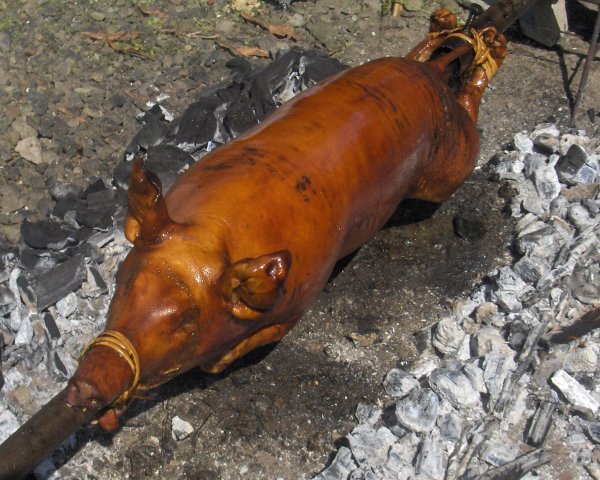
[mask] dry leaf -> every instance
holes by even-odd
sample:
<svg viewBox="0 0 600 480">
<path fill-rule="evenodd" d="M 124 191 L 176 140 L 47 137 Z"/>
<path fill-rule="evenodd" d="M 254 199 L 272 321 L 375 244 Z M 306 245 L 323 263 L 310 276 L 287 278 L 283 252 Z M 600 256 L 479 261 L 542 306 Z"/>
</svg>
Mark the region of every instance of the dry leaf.
<svg viewBox="0 0 600 480">
<path fill-rule="evenodd" d="M 158 9 L 151 9 L 143 6 L 139 3 L 135 5 L 137 9 L 142 15 L 146 16 L 150 16 L 164 18 L 168 15 L 166 13 Z"/>
<path fill-rule="evenodd" d="M 97 32 L 85 31 L 79 33 L 83 36 L 95 40 L 100 40 L 105 41 L 112 42 L 120 40 L 130 40 L 135 38 L 139 35 L 135 32 L 131 33 L 124 31 L 117 32 L 110 34 L 102 32 Z"/>
<path fill-rule="evenodd" d="M 217 45 L 222 48 L 237 56 L 250 57 L 270 58 L 269 52 L 265 50 L 258 47 L 252 47 L 244 46 L 236 47 L 228 45 L 223 43 L 217 42 Z"/>
<path fill-rule="evenodd" d="M 251 57 L 270 58 L 269 52 L 265 50 L 258 47 L 252 47 L 242 46 L 237 48 L 236 46 L 235 51 L 242 56 L 247 57 Z"/>
<path fill-rule="evenodd" d="M 240 15 L 246 20 L 251 23 L 258 25 L 263 28 L 267 30 L 272 34 L 278 37 L 287 38 L 292 39 L 297 41 L 298 38 L 292 25 L 288 24 L 273 24 L 269 22 L 256 18 L 249 14 L 240 11 Z"/>
</svg>

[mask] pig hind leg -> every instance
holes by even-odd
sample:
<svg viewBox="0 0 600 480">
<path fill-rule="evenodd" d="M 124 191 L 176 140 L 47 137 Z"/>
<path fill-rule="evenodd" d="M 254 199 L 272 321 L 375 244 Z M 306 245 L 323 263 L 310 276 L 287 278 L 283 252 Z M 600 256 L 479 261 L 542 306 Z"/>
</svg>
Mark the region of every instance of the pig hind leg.
<svg viewBox="0 0 600 480">
<path fill-rule="evenodd" d="M 457 17 L 446 9 L 439 9 L 432 14 L 430 18 L 430 30 L 429 35 L 409 52 L 406 56 L 407 59 L 423 62 L 428 61 L 432 54 L 444 41 L 449 33 L 453 31 L 457 28 Z"/>
<path fill-rule="evenodd" d="M 479 33 L 484 46 L 484 52 L 487 51 L 488 58 L 482 57 L 481 62 L 475 66 L 469 74 L 469 77 L 461 91 L 457 95 L 457 99 L 470 116 L 475 124 L 477 121 L 480 102 L 485 89 L 507 55 L 507 43 L 506 39 L 502 33 L 498 32 L 492 27 L 488 27 Z"/>
</svg>

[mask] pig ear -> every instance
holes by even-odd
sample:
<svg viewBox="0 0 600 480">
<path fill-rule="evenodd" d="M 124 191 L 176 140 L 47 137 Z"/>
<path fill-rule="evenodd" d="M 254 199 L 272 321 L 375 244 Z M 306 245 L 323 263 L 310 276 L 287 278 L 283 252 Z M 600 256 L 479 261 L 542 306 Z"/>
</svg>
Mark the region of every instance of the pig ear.
<svg viewBox="0 0 600 480">
<path fill-rule="evenodd" d="M 287 277 L 291 262 L 291 255 L 289 251 L 283 250 L 258 257 L 239 260 L 228 267 L 224 273 L 222 287 L 223 295 L 229 309 L 234 316 L 241 319 L 257 319 L 266 311 L 273 306 L 283 293 L 283 285 Z"/>
<path fill-rule="evenodd" d="M 165 201 L 162 195 L 162 189 L 160 180 L 154 173 L 144 168 L 142 159 L 138 158 L 134 162 L 132 169 L 128 197 L 128 212 L 125 224 L 125 237 L 135 245 L 157 243 L 162 229 L 168 224 L 172 222 L 168 214 Z"/>
</svg>

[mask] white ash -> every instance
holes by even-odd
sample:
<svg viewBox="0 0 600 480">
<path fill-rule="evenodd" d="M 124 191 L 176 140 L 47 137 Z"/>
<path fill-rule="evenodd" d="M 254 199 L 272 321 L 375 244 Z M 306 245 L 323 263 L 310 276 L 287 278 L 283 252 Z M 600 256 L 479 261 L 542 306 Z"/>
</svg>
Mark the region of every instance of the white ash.
<svg viewBox="0 0 600 480">
<path fill-rule="evenodd" d="M 514 240 L 516 256 L 513 267 L 504 267 L 488 274 L 489 282 L 474 289 L 470 298 L 454 303 L 451 317 L 446 317 L 420 337 L 427 339 L 429 347 L 414 364 L 388 372 L 382 386 L 392 398 L 383 396 L 379 403 L 394 408 L 395 418 L 383 417 L 374 423 L 362 415 L 355 430 L 368 427 L 373 432 L 380 425 L 397 434 L 392 446 L 382 440 L 376 448 L 371 435 L 369 445 L 382 459 L 382 450 L 387 448 L 388 464 L 379 463 L 379 470 L 368 476 L 361 470 L 362 450 L 354 434 L 348 448 L 314 479 L 343 480 L 356 478 L 393 479 L 420 477 L 432 479 L 457 478 L 558 478 L 547 464 L 553 457 L 544 446 L 548 441 L 568 445 L 574 478 L 585 478 L 600 470 L 595 454 L 595 445 L 600 443 L 600 424 L 597 417 L 600 393 L 596 372 L 600 366 L 600 332 L 588 326 L 568 339 L 568 328 L 584 324 L 579 318 L 600 305 L 598 281 L 600 258 L 600 197 L 598 193 L 598 142 L 581 132 L 562 134 L 554 124 L 542 124 L 530 132 L 520 132 L 514 136 L 515 151 L 505 152 L 494 161 L 496 179 L 509 184 L 517 193 L 508 205 L 510 214 L 518 220 Z M 563 331 L 567 338 L 553 340 L 553 333 Z M 386 467 L 393 461 L 398 469 L 394 474 Z M 364 403 L 360 410 L 369 411 Z"/>
</svg>

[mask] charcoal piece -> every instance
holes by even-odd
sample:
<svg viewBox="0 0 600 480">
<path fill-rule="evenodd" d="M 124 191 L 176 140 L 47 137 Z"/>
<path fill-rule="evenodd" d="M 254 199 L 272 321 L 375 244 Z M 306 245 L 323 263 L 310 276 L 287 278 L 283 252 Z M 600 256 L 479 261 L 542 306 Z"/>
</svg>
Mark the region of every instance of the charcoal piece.
<svg viewBox="0 0 600 480">
<path fill-rule="evenodd" d="M 302 54 L 301 50 L 297 48 L 293 48 L 279 57 L 262 70 L 254 74 L 250 82 L 249 92 L 254 110 L 259 121 L 261 121 L 270 113 L 274 110 L 276 106 L 273 97 L 273 93 L 281 87 L 292 71 L 295 65 L 297 65 Z"/>
<path fill-rule="evenodd" d="M 337 59 L 323 55 L 321 52 L 312 50 L 302 57 L 301 62 L 305 65 L 303 77 L 303 83 L 307 86 L 318 83 L 350 67 L 343 64 Z"/>
<path fill-rule="evenodd" d="M 588 416 L 593 417 L 600 408 L 600 404 L 582 384 L 562 369 L 558 369 L 550 379 L 551 384 L 556 387 L 567 401 L 571 404 L 572 408 Z"/>
<path fill-rule="evenodd" d="M 429 376 L 429 384 L 434 391 L 441 397 L 447 399 L 451 404 L 457 408 L 464 406 L 476 405 L 480 398 L 480 394 L 473 386 L 467 377 L 463 372 L 446 369 L 437 369 Z"/>
<path fill-rule="evenodd" d="M 78 198 L 74 195 L 70 194 L 66 196 L 57 200 L 54 206 L 52 211 L 52 215 L 62 220 L 67 212 L 76 210 L 76 206 Z"/>
<path fill-rule="evenodd" d="M 97 269 L 91 266 L 87 267 L 87 278 L 86 282 L 82 285 L 82 289 L 87 297 L 96 297 L 108 291 L 108 288 L 106 283 Z"/>
<path fill-rule="evenodd" d="M 96 232 L 93 228 L 87 227 L 84 226 L 76 230 L 73 234 L 73 238 L 77 244 L 80 244 L 88 240 L 91 236 L 95 234 Z"/>
<path fill-rule="evenodd" d="M 397 422 L 402 426 L 418 433 L 430 431 L 437 419 L 440 406 L 440 401 L 438 397 L 432 390 L 427 388 L 412 390 L 408 396 L 400 400 L 396 403 L 395 410 Z"/>
<path fill-rule="evenodd" d="M 362 403 L 359 403 L 356 410 L 355 415 L 359 422 L 359 423 L 372 426 L 375 425 L 382 415 L 382 410 L 380 408 Z"/>
<path fill-rule="evenodd" d="M 245 102 L 237 102 L 237 103 L 229 106 L 226 113 L 223 121 L 225 127 L 232 138 L 235 138 L 240 135 L 253 126 L 258 125 L 258 120 L 250 104 Z"/>
<path fill-rule="evenodd" d="M 53 304 L 70 293 L 78 289 L 86 278 L 86 271 L 84 257 L 81 255 L 77 255 L 56 266 L 51 270 L 43 274 L 27 278 L 22 275 L 17 279 L 17 283 L 23 302 L 32 308 L 41 311 Z"/>
<path fill-rule="evenodd" d="M 123 161 L 118 164 L 113 173 L 112 184 L 117 187 L 121 189 L 127 190 L 129 185 L 132 163 L 127 161 Z"/>
<path fill-rule="evenodd" d="M 384 388 L 388 394 L 394 397 L 401 398 L 407 395 L 410 391 L 419 386 L 419 382 L 411 375 L 403 370 L 395 367 L 388 372 L 383 383 Z"/>
<path fill-rule="evenodd" d="M 556 406 L 555 403 L 547 401 L 541 401 L 535 413 L 534 414 L 525 437 L 525 441 L 530 445 L 536 447 L 541 446 L 544 441 L 552 423 L 553 414 Z"/>
<path fill-rule="evenodd" d="M 561 188 L 558 176 L 552 165 L 544 165 L 534 170 L 532 177 L 536 192 L 541 199 L 545 199 L 549 201 L 555 198 L 560 194 Z"/>
<path fill-rule="evenodd" d="M 448 461 L 448 456 L 444 449 L 442 443 L 440 442 L 439 435 L 437 433 L 430 433 L 424 440 L 416 458 L 416 472 L 423 475 L 426 478 L 439 479 L 444 477 Z"/>
<path fill-rule="evenodd" d="M 23 266 L 28 270 L 33 270 L 36 266 L 38 262 L 40 255 L 43 251 L 31 249 L 32 248 L 26 248 L 21 250 L 20 255 L 20 261 Z"/>
<path fill-rule="evenodd" d="M 533 259 L 528 256 L 523 256 L 513 267 L 514 271 L 525 281 L 529 283 L 535 284 L 541 277 L 547 273 L 548 269 L 542 259 Z"/>
<path fill-rule="evenodd" d="M 458 442 L 461 438 L 463 429 L 460 418 L 456 413 L 450 412 L 439 417 L 437 421 L 437 425 L 440 431 L 440 435 L 442 439 L 452 442 Z"/>
<path fill-rule="evenodd" d="M 160 146 L 150 148 L 147 153 L 147 157 L 145 161 L 145 167 L 156 174 L 160 178 L 164 192 L 168 191 L 175 180 L 179 172 L 187 165 L 194 163 L 194 159 L 190 154 L 179 148 L 173 145 L 158 145 Z"/>
<path fill-rule="evenodd" d="M 456 354 L 463 343 L 466 335 L 458 321 L 458 320 L 453 317 L 445 317 L 437 323 L 432 339 L 432 344 L 438 351 L 444 355 L 449 355 Z"/>
<path fill-rule="evenodd" d="M 44 318 L 44 323 L 49 334 L 51 339 L 56 339 L 60 338 L 61 334 L 59 329 L 53 316 L 48 312 L 44 314 L 43 320 Z"/>
<path fill-rule="evenodd" d="M 583 148 L 577 144 L 573 144 L 564 156 L 560 158 L 555 166 L 559 179 L 568 185 L 575 185 L 579 183 L 594 183 L 598 175 L 598 163 L 593 158 L 589 157 Z"/>
<path fill-rule="evenodd" d="M 57 352 L 54 352 L 54 362 L 56 367 L 58 371 L 66 377 L 68 377 L 69 376 L 67 368 Z"/>
<path fill-rule="evenodd" d="M 0 316 L 3 316 L 15 309 L 17 305 L 17 300 L 9 287 L 5 284 L 0 284 Z"/>
<path fill-rule="evenodd" d="M 389 448 L 395 443 L 396 439 L 395 435 L 386 427 L 381 427 L 378 429 L 364 425 L 359 425 L 347 436 L 353 456 L 356 461 L 360 466 L 367 465 L 383 465 L 387 459 Z"/>
<path fill-rule="evenodd" d="M 146 150 L 150 147 L 158 145 L 166 139 L 171 134 L 171 125 L 166 121 L 162 110 L 159 104 L 155 104 L 151 109 L 146 112 L 139 118 L 143 125 L 126 149 L 126 154 L 137 154 L 141 149 Z"/>
<path fill-rule="evenodd" d="M 21 235 L 26 244 L 33 248 L 40 249 L 61 250 L 67 244 L 69 237 L 69 232 L 56 223 L 46 220 L 34 222 L 26 221 L 21 224 Z"/>
<path fill-rule="evenodd" d="M 596 444 L 600 444 L 600 422 L 588 422 L 584 430 L 590 439 Z M 1 389 L 1 384 L 0 387 Z"/>
<path fill-rule="evenodd" d="M 102 190 L 87 194 L 85 198 L 78 200 L 76 208 L 76 219 L 79 224 L 92 228 L 105 229 L 112 226 L 112 215 L 115 209 L 115 192 L 111 188 Z"/>
<path fill-rule="evenodd" d="M 348 447 L 341 446 L 331 464 L 315 477 L 313 480 L 347 480 L 351 472 L 357 468 L 357 466 L 353 459 L 351 450 Z"/>
<path fill-rule="evenodd" d="M 217 120 L 215 114 L 215 110 L 222 104 L 222 100 L 214 97 L 205 97 L 190 105 L 184 112 L 177 122 L 177 132 L 173 141 L 175 145 L 187 151 L 193 151 L 204 146 L 213 139 L 217 130 Z"/>
<path fill-rule="evenodd" d="M 453 218 L 453 226 L 456 235 L 461 238 L 470 242 L 481 240 L 487 234 L 487 229 L 485 221 L 483 217 L 479 215 L 466 213 L 464 214 L 458 215 Z"/>
<path fill-rule="evenodd" d="M 97 180 L 89 184 L 88 186 L 81 195 L 81 198 L 86 198 L 91 194 L 103 191 L 107 189 L 107 188 L 102 179 L 97 179 Z"/>
<path fill-rule="evenodd" d="M 75 184 L 69 183 L 58 182 L 53 184 L 50 191 L 52 198 L 56 201 L 69 197 L 75 197 L 77 198 L 80 194 L 80 189 Z"/>
<path fill-rule="evenodd" d="M 535 450 L 525 454 L 506 464 L 489 470 L 484 474 L 477 476 L 478 480 L 493 480 L 516 479 L 523 477 L 526 473 L 535 468 L 550 462 L 552 458 L 552 453 L 550 449 L 545 448 Z"/>
</svg>

